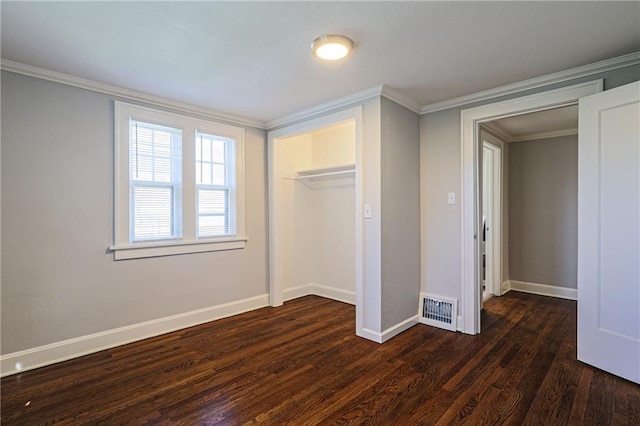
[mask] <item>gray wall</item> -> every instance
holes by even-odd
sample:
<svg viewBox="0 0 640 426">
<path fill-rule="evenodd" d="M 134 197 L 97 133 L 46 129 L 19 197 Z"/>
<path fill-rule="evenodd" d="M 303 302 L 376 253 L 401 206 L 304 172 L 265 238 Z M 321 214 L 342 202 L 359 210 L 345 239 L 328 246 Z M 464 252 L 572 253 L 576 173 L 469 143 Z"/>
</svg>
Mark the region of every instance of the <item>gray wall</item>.
<svg viewBox="0 0 640 426">
<path fill-rule="evenodd" d="M 381 104 L 381 119 L 382 225 L 382 331 L 416 315 L 418 311 L 420 284 L 420 171 L 419 155 L 420 144 L 418 115 L 383 97 Z"/>
<path fill-rule="evenodd" d="M 514 94 L 485 101 L 423 115 L 420 119 L 421 190 L 422 282 L 422 290 L 430 293 L 457 298 L 461 298 L 461 282 L 462 248 L 461 229 L 462 225 L 461 196 L 461 160 L 460 111 L 464 109 L 527 95 L 596 79 L 604 79 L 606 90 L 626 84 L 640 79 L 640 66 L 633 66 Z M 448 205 L 446 196 L 449 191 L 456 192 L 457 200 L 456 205 Z"/>
<path fill-rule="evenodd" d="M 509 154 L 509 244 L 509 263 L 510 279 L 515 280 L 577 289 L 578 198 L 578 135 L 562 137 L 511 143 Z"/>
<path fill-rule="evenodd" d="M 2 177 L 2 278 L 1 311 L 2 354 L 9 353 L 67 339 L 268 293 L 267 278 L 265 135 L 261 130 L 246 128 L 245 139 L 246 199 L 246 230 L 250 239 L 243 250 L 205 253 L 115 262 L 105 248 L 113 244 L 113 98 L 107 95 L 2 71 L 1 85 Z"/>
</svg>

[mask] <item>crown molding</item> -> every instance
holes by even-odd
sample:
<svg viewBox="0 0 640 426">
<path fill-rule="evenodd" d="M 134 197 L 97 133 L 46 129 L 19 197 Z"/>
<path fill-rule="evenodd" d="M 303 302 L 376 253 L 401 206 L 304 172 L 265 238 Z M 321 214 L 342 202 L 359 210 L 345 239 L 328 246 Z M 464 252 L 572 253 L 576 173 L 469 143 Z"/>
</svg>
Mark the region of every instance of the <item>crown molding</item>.
<svg viewBox="0 0 640 426">
<path fill-rule="evenodd" d="M 421 109 L 420 114 L 425 114 L 461 106 L 523 91 L 592 75 L 598 73 L 606 72 L 617 69 L 640 64 L 640 52 L 635 52 L 630 54 L 559 72 L 483 91 L 424 106 Z"/>
<path fill-rule="evenodd" d="M 504 129 L 491 121 L 481 123 L 481 127 L 487 132 L 492 134 L 505 142 L 512 142 L 514 137 L 508 132 Z"/>
<path fill-rule="evenodd" d="M 528 133 L 525 135 L 519 136 L 515 136 L 508 132 L 504 129 L 491 121 L 482 123 L 482 127 L 486 132 L 490 133 L 508 143 L 530 141 L 541 139 L 558 138 L 564 136 L 578 135 L 578 128 L 574 127 L 567 129 L 554 130 L 547 132 Z"/>
<path fill-rule="evenodd" d="M 382 96 L 412 111 L 421 115 L 482 101 L 519 92 L 630 66 L 640 65 L 640 51 L 627 55 L 511 84 L 420 107 L 417 103 L 385 85 L 381 85 L 330 101 L 268 122 L 264 122 L 244 117 L 227 114 L 138 91 L 98 82 L 5 59 L 0 60 L 0 69 L 109 95 L 124 99 L 137 101 L 191 114 L 205 118 L 262 129 L 270 130 L 337 110 L 355 105 L 376 97 Z"/>
<path fill-rule="evenodd" d="M 578 134 L 578 128 L 572 128 L 566 129 L 546 132 L 542 132 L 515 137 L 511 138 L 510 142 L 518 142 L 536 140 L 567 136 L 576 135 Z"/>
<path fill-rule="evenodd" d="M 421 110 L 421 106 L 417 103 L 385 85 L 382 85 L 382 91 L 381 96 L 382 96 L 404 107 L 417 114 L 420 114 Z"/>
<path fill-rule="evenodd" d="M 327 102 L 266 123 L 238 116 L 227 114 L 142 92 L 124 88 L 38 67 L 33 66 L 1 58 L 0 69 L 7 71 L 71 86 L 109 95 L 124 99 L 147 103 L 207 118 L 228 122 L 234 124 L 269 130 L 303 120 L 338 109 L 354 105 L 376 97 L 383 96 L 395 102 L 416 113 L 420 113 L 420 106 L 416 103 L 388 87 L 381 85 Z"/>
<path fill-rule="evenodd" d="M 545 132 L 530 133 L 516 137 L 490 120 L 489 122 L 483 122 L 481 125 L 484 130 L 490 133 L 508 143 L 527 141 L 551 138 L 574 135 L 578 134 L 578 128 L 570 128 Z"/>
<path fill-rule="evenodd" d="M 266 130 L 272 130 L 281 127 L 293 124 L 297 122 L 313 118 L 320 115 L 329 113 L 342 108 L 350 107 L 368 100 L 382 95 L 384 86 L 380 85 L 375 87 L 358 92 L 354 94 L 338 98 L 334 100 L 285 116 L 281 118 L 266 122 Z"/>
<path fill-rule="evenodd" d="M 265 129 L 265 123 L 260 121 L 234 115 L 222 113 L 208 109 L 134 90 L 124 88 L 42 68 L 24 64 L 6 59 L 0 59 L 0 69 L 6 71 L 50 81 L 84 89 L 117 97 L 122 99 L 131 100 L 163 107 L 176 111 L 183 112 L 205 118 L 239 125 Z"/>
<path fill-rule="evenodd" d="M 308 119 L 337 110 L 353 106 L 364 102 L 373 98 L 382 96 L 418 114 L 420 113 L 420 105 L 396 91 L 385 85 L 381 85 L 365 90 L 324 103 L 318 105 L 314 107 L 297 112 L 278 119 L 273 120 L 266 123 L 267 130 L 273 130 L 277 128 L 293 124 L 300 121 Z"/>
</svg>

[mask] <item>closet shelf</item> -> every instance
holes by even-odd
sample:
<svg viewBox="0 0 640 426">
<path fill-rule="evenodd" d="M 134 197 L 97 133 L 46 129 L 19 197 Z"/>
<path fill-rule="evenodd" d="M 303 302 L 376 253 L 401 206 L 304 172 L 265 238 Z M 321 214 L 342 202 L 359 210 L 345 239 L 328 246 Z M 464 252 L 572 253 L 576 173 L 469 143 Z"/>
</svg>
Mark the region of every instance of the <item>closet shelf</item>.
<svg viewBox="0 0 640 426">
<path fill-rule="evenodd" d="M 286 177 L 283 179 L 302 180 L 330 179 L 332 178 L 346 177 L 355 175 L 355 164 L 348 164 L 344 165 L 302 170 L 298 171 L 294 177 Z"/>
</svg>

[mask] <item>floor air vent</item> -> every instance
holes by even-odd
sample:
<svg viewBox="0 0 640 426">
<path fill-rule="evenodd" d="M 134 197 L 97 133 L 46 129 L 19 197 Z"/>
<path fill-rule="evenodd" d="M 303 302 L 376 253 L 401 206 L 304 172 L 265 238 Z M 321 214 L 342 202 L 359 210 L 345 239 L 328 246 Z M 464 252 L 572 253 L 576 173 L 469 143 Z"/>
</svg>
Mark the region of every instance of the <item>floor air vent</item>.
<svg viewBox="0 0 640 426">
<path fill-rule="evenodd" d="M 457 300 L 439 296 L 428 295 L 423 293 L 420 300 L 420 323 L 430 325 L 448 330 L 455 331 L 457 330 Z"/>
</svg>

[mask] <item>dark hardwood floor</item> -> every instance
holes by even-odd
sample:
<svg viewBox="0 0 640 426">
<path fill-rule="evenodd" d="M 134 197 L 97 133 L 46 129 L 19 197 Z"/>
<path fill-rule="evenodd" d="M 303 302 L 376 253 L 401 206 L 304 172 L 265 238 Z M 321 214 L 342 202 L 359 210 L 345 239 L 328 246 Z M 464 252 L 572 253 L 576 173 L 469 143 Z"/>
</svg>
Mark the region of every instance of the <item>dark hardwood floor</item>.
<svg viewBox="0 0 640 426">
<path fill-rule="evenodd" d="M 361 423 L 387 425 L 469 424 L 476 425 L 640 425 L 640 387 L 576 361 L 576 302 L 512 292 L 488 302 L 483 313 L 483 333 L 472 337 L 419 324 L 382 345 L 354 336 L 355 307 L 311 295 L 289 302 L 279 308 L 266 308 L 68 361 L 1 379 L 1 421 L 5 425 L 56 424 L 300 424 L 328 424 Z"/>
</svg>

